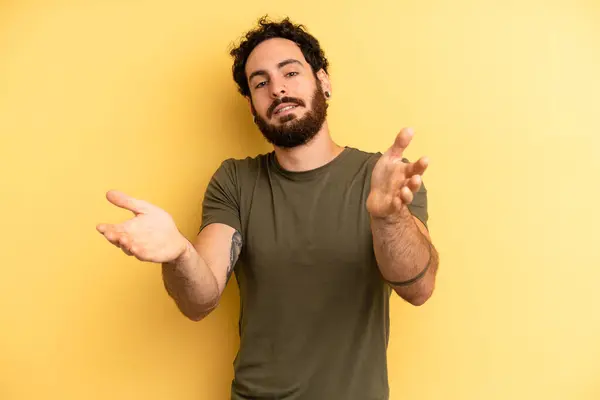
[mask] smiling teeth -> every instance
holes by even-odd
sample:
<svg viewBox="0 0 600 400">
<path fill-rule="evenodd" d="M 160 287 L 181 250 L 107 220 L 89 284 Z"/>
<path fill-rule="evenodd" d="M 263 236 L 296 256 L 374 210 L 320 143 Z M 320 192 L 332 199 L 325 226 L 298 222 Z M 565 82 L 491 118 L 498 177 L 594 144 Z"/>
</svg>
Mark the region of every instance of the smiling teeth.
<svg viewBox="0 0 600 400">
<path fill-rule="evenodd" d="M 295 106 L 287 106 L 277 111 L 277 114 L 290 109 L 295 108 Z"/>
</svg>

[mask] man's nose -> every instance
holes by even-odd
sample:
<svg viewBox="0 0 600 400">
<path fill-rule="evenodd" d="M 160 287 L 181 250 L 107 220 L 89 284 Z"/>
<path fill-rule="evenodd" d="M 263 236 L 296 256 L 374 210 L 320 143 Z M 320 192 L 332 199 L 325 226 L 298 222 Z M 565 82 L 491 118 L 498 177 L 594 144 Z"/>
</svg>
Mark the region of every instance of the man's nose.
<svg viewBox="0 0 600 400">
<path fill-rule="evenodd" d="M 284 82 L 280 80 L 273 80 L 272 83 L 271 94 L 273 98 L 277 98 L 281 97 L 285 95 L 287 91 L 287 89 Z"/>
</svg>

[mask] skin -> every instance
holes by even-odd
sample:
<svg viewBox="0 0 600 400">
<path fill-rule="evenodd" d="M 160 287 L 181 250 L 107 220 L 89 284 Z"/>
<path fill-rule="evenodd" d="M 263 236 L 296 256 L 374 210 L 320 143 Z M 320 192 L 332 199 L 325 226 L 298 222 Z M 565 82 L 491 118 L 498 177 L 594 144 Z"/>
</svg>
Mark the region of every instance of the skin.
<svg viewBox="0 0 600 400">
<path fill-rule="evenodd" d="M 126 254 L 142 261 L 161 264 L 165 288 L 183 314 L 194 321 L 200 321 L 216 308 L 243 246 L 241 235 L 229 226 L 217 223 L 206 226 L 191 243 L 180 233 L 170 215 L 155 205 L 112 189 L 106 195 L 108 201 L 115 206 L 131 211 L 133 217 L 121 223 L 101 223 L 95 228 L 108 242 L 119 248 Z M 370 214 L 375 253 L 382 275 L 402 298 L 415 305 L 424 304 L 433 292 L 438 258 L 427 230 L 422 223 L 411 215 L 407 208 L 421 184 L 421 177 L 429 163 L 426 157 L 414 163 L 402 163 L 400 158 L 413 137 L 412 131 L 403 129 L 393 144 L 379 160 L 374 168 L 367 208 Z M 249 107 L 272 124 L 288 124 L 290 116 L 301 117 L 306 113 L 317 85 L 314 72 L 297 45 L 289 40 L 276 38 L 263 42 L 254 49 L 246 63 L 246 74 L 249 78 L 250 95 L 247 99 Z M 303 171 L 317 168 L 331 161 L 345 149 L 332 140 L 326 120 L 316 136 L 307 144 L 291 148 L 273 148 L 282 167 L 291 171 Z M 307 107 L 297 107 L 284 116 L 271 115 L 268 111 L 274 100 L 285 95 L 303 100 Z M 323 70 L 318 70 L 316 75 L 324 92 L 333 93 L 329 75 Z M 411 282 L 416 275 L 419 279 Z"/>
<path fill-rule="evenodd" d="M 308 108 L 316 84 L 312 67 L 307 62 L 299 47 L 293 42 L 286 39 L 274 38 L 263 42 L 256 47 L 250 55 L 246 64 L 246 74 L 249 78 L 250 95 L 247 99 L 250 110 L 254 107 L 256 112 L 272 124 L 282 124 L 276 116 L 268 117 L 267 111 L 275 99 L 279 97 L 289 96 L 302 99 Z M 290 149 L 281 148 L 274 146 L 274 150 L 279 163 L 286 169 L 293 171 L 300 171 L 313 169 L 326 164 L 342 152 L 343 147 L 334 142 L 330 136 L 328 124 L 326 120 L 322 127 L 313 140 L 307 144 Z M 322 90 L 333 94 L 330 78 L 324 70 L 318 70 L 317 76 L 321 83 Z M 304 107 L 297 107 L 291 113 L 299 117 L 303 116 L 308 110 Z M 287 60 L 293 60 L 282 65 Z"/>
<path fill-rule="evenodd" d="M 433 294 L 439 261 L 439 257 L 426 226 L 409 212 L 408 206 L 413 200 L 415 193 L 421 188 L 423 175 L 429 164 L 428 157 L 422 157 L 413 163 L 406 163 L 402 161 L 404 154 L 414 135 L 413 129 L 405 128 L 397 136 L 391 147 L 384 153 L 375 166 L 372 175 L 370 192 L 366 205 L 371 217 L 371 226 L 373 234 L 375 256 L 384 279 L 388 281 L 397 294 L 410 303 L 417 306 L 423 305 Z"/>
</svg>

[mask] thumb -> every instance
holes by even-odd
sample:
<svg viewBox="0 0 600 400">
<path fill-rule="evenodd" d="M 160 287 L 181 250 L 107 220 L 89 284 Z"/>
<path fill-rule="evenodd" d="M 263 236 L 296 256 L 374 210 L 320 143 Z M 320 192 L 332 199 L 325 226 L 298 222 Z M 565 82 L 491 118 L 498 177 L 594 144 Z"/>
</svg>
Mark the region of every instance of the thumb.
<svg viewBox="0 0 600 400">
<path fill-rule="evenodd" d="M 109 190 L 106 195 L 107 200 L 113 204 L 121 208 L 131 211 L 136 214 L 148 213 L 151 209 L 151 205 L 143 200 L 139 200 L 127 195 L 122 192 L 114 190 Z"/>
</svg>

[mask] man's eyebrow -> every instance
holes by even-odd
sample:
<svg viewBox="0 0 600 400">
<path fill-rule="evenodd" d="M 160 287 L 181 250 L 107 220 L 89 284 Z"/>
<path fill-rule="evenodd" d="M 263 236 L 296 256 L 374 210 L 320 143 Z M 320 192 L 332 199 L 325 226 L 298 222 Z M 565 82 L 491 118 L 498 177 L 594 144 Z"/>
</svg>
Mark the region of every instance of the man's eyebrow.
<svg viewBox="0 0 600 400">
<path fill-rule="evenodd" d="M 281 68 L 289 64 L 296 63 L 302 66 L 302 64 L 299 60 L 295 59 L 289 59 L 282 61 L 279 63 L 278 64 L 278 68 Z"/>
<path fill-rule="evenodd" d="M 299 60 L 295 59 L 287 59 L 282 61 L 277 64 L 278 68 L 282 68 L 285 66 L 293 63 L 297 63 L 298 65 L 303 66 L 301 62 Z M 249 75 L 248 80 L 249 81 L 256 76 L 262 75 L 267 77 L 268 73 L 264 70 L 256 70 Z"/>
<path fill-rule="evenodd" d="M 266 71 L 264 70 L 258 70 L 251 73 L 248 78 L 248 81 L 250 81 L 256 76 L 264 75 L 264 76 L 268 75 Z"/>
</svg>

